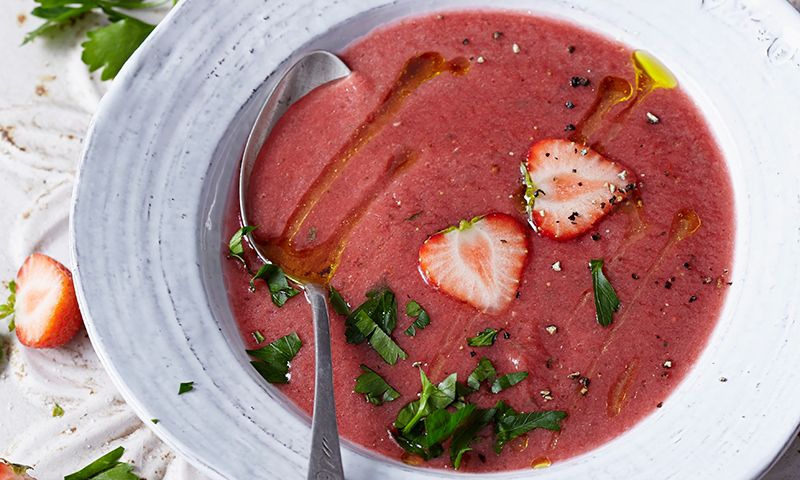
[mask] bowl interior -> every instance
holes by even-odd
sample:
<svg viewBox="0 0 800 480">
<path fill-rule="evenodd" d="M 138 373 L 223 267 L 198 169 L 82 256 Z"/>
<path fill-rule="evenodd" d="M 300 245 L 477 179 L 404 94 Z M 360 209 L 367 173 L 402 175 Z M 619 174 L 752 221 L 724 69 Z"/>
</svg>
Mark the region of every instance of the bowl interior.
<svg viewBox="0 0 800 480">
<path fill-rule="evenodd" d="M 303 477 L 310 434 L 308 419 L 252 369 L 230 309 L 222 278 L 222 227 L 244 144 L 259 107 L 284 68 L 300 54 L 317 48 L 336 52 L 374 28 L 400 18 L 440 10 L 490 7 L 485 1 L 429 0 L 347 2 L 299 1 L 291 5 L 245 0 L 232 12 L 218 6 L 218 23 L 207 25 L 215 36 L 197 40 L 197 53 L 188 48 L 191 36 L 170 47 L 174 37 L 200 21 L 203 1 L 187 0 L 136 56 L 100 109 L 87 144 L 73 208 L 73 244 L 81 302 L 95 347 L 126 398 L 142 418 L 160 417 L 157 433 L 179 451 L 222 478 Z M 668 405 L 606 445 L 546 470 L 503 473 L 496 477 L 618 478 L 656 469 L 666 478 L 758 477 L 797 427 L 800 409 L 791 406 L 787 375 L 768 368 L 769 361 L 800 362 L 785 342 L 800 335 L 791 313 L 797 311 L 798 269 L 800 219 L 782 217 L 781 207 L 800 204 L 792 179 L 800 177 L 800 146 L 791 126 L 800 98 L 783 98 L 775 93 L 800 81 L 800 42 L 783 33 L 800 25 L 777 0 L 754 6 L 741 2 L 679 0 L 668 5 L 658 1 L 623 2 L 501 0 L 490 5 L 570 21 L 631 46 L 648 50 L 670 67 L 706 117 L 728 163 L 736 196 L 736 244 L 732 286 L 716 330 L 698 363 L 669 399 Z M 414 469 L 349 444 L 344 466 L 352 478 L 398 477 L 411 478 L 450 477 L 453 473 Z M 153 299 L 147 302 L 122 293 L 111 304 L 95 291 L 112 264 L 91 258 L 94 244 L 122 259 L 111 281 L 121 287 L 132 278 L 144 287 L 156 283 Z M 105 184 L 105 178 L 124 176 L 99 163 L 103 156 L 122 153 L 147 159 L 140 168 L 141 185 Z M 140 373 L 116 349 L 123 335 L 159 335 Z M 109 112 L 138 100 L 145 107 L 130 110 L 129 125 L 153 117 L 161 131 L 144 129 L 139 135 L 149 144 L 113 124 Z M 110 250 L 115 238 L 96 233 L 108 220 L 91 207 L 103 204 L 102 215 L 128 218 L 120 233 L 128 237 Z M 169 397 L 179 381 L 197 379 L 202 395 Z M 766 416 L 755 424 L 747 419 L 759 413 L 756 400 L 784 411 L 784 417 Z M 176 83 L 160 92 L 148 92 L 133 84 L 136 78 Z M 125 318 L 139 305 L 141 324 L 108 325 L 109 314 Z M 234 430 L 237 438 L 220 446 L 210 433 Z"/>
</svg>

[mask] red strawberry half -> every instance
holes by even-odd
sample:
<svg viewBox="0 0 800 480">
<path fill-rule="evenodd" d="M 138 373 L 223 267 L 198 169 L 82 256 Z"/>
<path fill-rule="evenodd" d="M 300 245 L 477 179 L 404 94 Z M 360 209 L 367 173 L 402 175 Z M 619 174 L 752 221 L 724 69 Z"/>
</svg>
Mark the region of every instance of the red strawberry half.
<svg viewBox="0 0 800 480">
<path fill-rule="evenodd" d="M 508 214 L 493 213 L 470 221 L 462 220 L 459 224 L 430 236 L 421 247 L 419 253 L 419 266 L 421 274 L 427 283 L 455 298 L 465 302 L 484 312 L 497 313 L 504 309 L 515 297 L 528 253 L 525 227 Z"/>
<path fill-rule="evenodd" d="M 59 262 L 44 254 L 34 253 L 27 258 L 17 274 L 16 281 L 15 323 L 17 336 L 22 344 L 36 348 L 50 348 L 62 346 L 71 340 L 83 324 L 70 271 Z"/>
<path fill-rule="evenodd" d="M 26 466 L 17 464 L 10 463 L 0 458 L 0 480 L 35 480 L 25 472 L 31 468 Z"/>
<path fill-rule="evenodd" d="M 607 159 L 588 147 L 563 139 L 547 139 L 535 143 L 530 150 L 523 171 L 527 188 L 526 197 L 531 224 L 541 235 L 560 240 L 572 239 L 588 231 L 619 203 L 625 199 L 635 187 L 634 174 L 623 166 Z"/>
</svg>

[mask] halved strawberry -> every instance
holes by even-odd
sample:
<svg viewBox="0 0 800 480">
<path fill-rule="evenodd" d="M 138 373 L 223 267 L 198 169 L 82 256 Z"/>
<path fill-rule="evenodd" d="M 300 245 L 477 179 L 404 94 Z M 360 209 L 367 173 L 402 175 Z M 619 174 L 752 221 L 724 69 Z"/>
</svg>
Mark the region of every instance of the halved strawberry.
<svg viewBox="0 0 800 480">
<path fill-rule="evenodd" d="M 17 336 L 22 344 L 36 348 L 50 348 L 62 346 L 71 340 L 82 326 L 82 321 L 70 271 L 59 262 L 44 254 L 34 253 L 27 258 L 17 273 L 16 282 L 15 322 Z"/>
<path fill-rule="evenodd" d="M 515 297 L 528 253 L 525 228 L 511 216 L 499 213 L 493 213 L 470 221 L 462 220 L 458 225 L 439 232 L 429 237 L 422 245 L 419 252 L 419 270 L 427 283 L 455 298 L 465 302 L 484 312 L 497 313 L 504 309 Z"/>
<path fill-rule="evenodd" d="M 531 226 L 541 235 L 560 240 L 572 239 L 588 231 L 618 203 L 624 200 L 635 187 L 635 175 L 623 166 L 607 159 L 590 148 L 564 139 L 546 139 L 532 145 L 522 169 L 527 190 L 526 198 Z"/>
<path fill-rule="evenodd" d="M 0 480 L 36 480 L 25 472 L 31 468 L 28 466 L 10 463 L 5 460 L 0 458 Z"/>
</svg>

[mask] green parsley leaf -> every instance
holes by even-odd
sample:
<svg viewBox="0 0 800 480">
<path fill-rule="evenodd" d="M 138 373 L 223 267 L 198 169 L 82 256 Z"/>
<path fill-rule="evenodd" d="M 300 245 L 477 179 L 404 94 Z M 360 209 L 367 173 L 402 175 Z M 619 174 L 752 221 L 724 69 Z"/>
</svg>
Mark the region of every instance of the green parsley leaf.
<svg viewBox="0 0 800 480">
<path fill-rule="evenodd" d="M 443 409 L 450 405 L 455 399 L 457 376 L 455 373 L 445 378 L 438 386 L 434 386 L 427 377 L 422 369 L 420 369 L 420 377 L 422 386 L 419 399 L 411 402 L 401 409 L 394 423 L 395 427 L 403 430 L 403 433 L 408 434 L 415 425 L 434 410 Z"/>
<path fill-rule="evenodd" d="M 252 336 L 258 345 L 265 341 L 265 337 L 263 335 L 259 330 L 256 330 L 252 332 Z"/>
<path fill-rule="evenodd" d="M 494 381 L 491 387 L 492 393 L 496 394 L 503 390 L 515 385 L 523 380 L 528 377 L 528 372 L 513 372 L 499 377 Z"/>
<path fill-rule="evenodd" d="M 472 404 L 468 404 L 462 408 L 451 412 L 444 409 L 436 410 L 429 415 L 424 420 L 424 424 L 426 433 L 425 438 L 426 447 L 430 448 L 445 441 L 452 436 L 455 430 L 472 414 L 476 407 Z"/>
<path fill-rule="evenodd" d="M 243 238 L 258 228 L 255 226 L 247 226 L 239 229 L 234 233 L 229 242 L 229 256 L 237 259 L 246 264 L 243 254 L 244 252 L 243 242 Z"/>
<path fill-rule="evenodd" d="M 133 473 L 133 467 L 126 463 L 118 463 L 117 465 L 91 478 L 91 480 L 143 480 Z"/>
<path fill-rule="evenodd" d="M 189 381 L 191 382 L 186 382 L 180 383 L 179 387 L 179 391 L 178 394 L 181 395 L 188 392 L 193 390 L 194 386 L 194 381 Z"/>
<path fill-rule="evenodd" d="M 399 359 L 406 359 L 407 355 L 394 341 L 390 336 L 379 327 L 366 312 L 362 310 L 354 313 L 356 317 L 352 327 L 358 334 L 360 338 L 368 339 L 368 342 L 384 361 L 391 365 L 396 364 Z"/>
<path fill-rule="evenodd" d="M 482 357 L 479 361 L 476 367 L 469 376 L 467 380 L 467 385 L 472 391 L 476 391 L 480 389 L 480 386 L 483 381 L 487 381 L 490 383 L 494 382 L 496 375 L 496 371 L 493 365 L 489 359 Z"/>
<path fill-rule="evenodd" d="M 157 418 L 153 418 L 149 420 L 154 424 L 157 424 L 161 421 Z"/>
<path fill-rule="evenodd" d="M 619 299 L 613 287 L 603 273 L 604 260 L 600 259 L 592 259 L 589 263 L 592 276 L 592 282 L 597 321 L 601 326 L 606 327 L 612 323 L 613 319 L 613 314 L 618 311 L 620 304 Z"/>
<path fill-rule="evenodd" d="M 396 343 L 391 337 L 397 321 L 397 306 L 394 293 L 387 288 L 367 292 L 367 300 L 349 314 L 345 321 L 345 334 L 347 342 L 353 344 L 359 344 L 367 341 L 386 362 L 393 366 L 400 359 L 404 359 L 408 356 Z"/>
<path fill-rule="evenodd" d="M 15 312 L 16 290 L 16 282 L 12 280 L 8 282 L 7 286 L 9 293 L 5 304 L 0 304 L 0 320 L 7 318 L 9 318 L 8 331 L 11 332 L 15 329 Z"/>
<path fill-rule="evenodd" d="M 120 446 L 99 458 L 84 468 L 74 473 L 65 476 L 63 480 L 86 480 L 93 479 L 97 475 L 113 468 L 120 464 L 118 461 L 124 453 L 124 448 Z"/>
<path fill-rule="evenodd" d="M 377 406 L 381 405 L 385 402 L 395 401 L 401 394 L 390 385 L 378 374 L 367 366 L 362 364 L 360 367 L 363 373 L 356 379 L 355 393 L 363 393 L 367 401 Z"/>
<path fill-rule="evenodd" d="M 269 288 L 273 304 L 279 307 L 281 307 L 291 298 L 301 293 L 289 285 L 288 281 L 284 273 L 280 267 L 274 264 L 266 264 L 261 266 L 256 274 L 251 278 L 250 283 L 251 290 L 255 292 L 255 281 L 259 279 L 265 280 Z"/>
<path fill-rule="evenodd" d="M 560 431 L 561 427 L 561 421 L 566 418 L 567 414 L 563 411 L 544 411 L 525 413 L 517 412 L 503 401 L 499 401 L 495 407 L 495 437 L 494 449 L 496 453 L 500 454 L 505 444 L 509 441 L 531 430 L 538 428 L 554 431 Z"/>
<path fill-rule="evenodd" d="M 62 417 L 65 413 L 62 407 L 57 403 L 55 403 L 53 408 L 52 411 L 52 417 Z"/>
<path fill-rule="evenodd" d="M 486 328 L 475 336 L 467 339 L 468 345 L 472 347 L 485 347 L 493 345 L 499 331 L 493 328 Z"/>
<path fill-rule="evenodd" d="M 63 25 L 83 15 L 97 7 L 96 3 L 92 1 L 85 1 L 83 5 L 75 6 L 58 5 L 63 4 L 72 3 L 66 1 L 48 2 L 45 0 L 35 0 L 39 3 L 44 5 L 33 9 L 31 15 L 47 20 L 33 31 L 27 33 L 23 41 L 23 45 L 31 41 L 38 36 L 47 35 L 52 33 Z M 53 6 L 49 6 L 52 2 Z"/>
<path fill-rule="evenodd" d="M 344 316 L 349 316 L 351 313 L 351 308 L 349 304 L 335 288 L 331 285 L 329 288 L 329 300 L 334 311 L 338 314 Z"/>
<path fill-rule="evenodd" d="M 82 44 L 83 50 L 81 58 L 84 63 L 88 65 L 90 72 L 102 68 L 101 80 L 113 79 L 128 59 L 156 26 L 131 17 L 127 17 L 108 25 L 87 32 L 88 40 Z"/>
<path fill-rule="evenodd" d="M 417 319 L 403 332 L 409 336 L 415 336 L 417 329 L 423 330 L 426 326 L 430 324 L 430 319 L 426 311 L 415 301 L 411 299 L 406 306 L 406 313 L 408 316 Z"/>
<path fill-rule="evenodd" d="M 275 384 L 285 384 L 289 382 L 289 363 L 295 356 L 302 346 L 302 342 L 296 333 L 293 332 L 272 342 L 268 345 L 262 348 L 255 350 L 247 350 L 247 353 L 256 358 L 257 360 L 251 362 L 258 372 L 269 382 Z"/>
<path fill-rule="evenodd" d="M 495 409 L 474 409 L 467 418 L 463 420 L 461 424 L 454 433 L 450 446 L 450 456 L 452 467 L 458 471 L 464 454 L 472 449 L 470 445 L 477 439 L 478 433 L 492 421 L 495 415 Z"/>
</svg>

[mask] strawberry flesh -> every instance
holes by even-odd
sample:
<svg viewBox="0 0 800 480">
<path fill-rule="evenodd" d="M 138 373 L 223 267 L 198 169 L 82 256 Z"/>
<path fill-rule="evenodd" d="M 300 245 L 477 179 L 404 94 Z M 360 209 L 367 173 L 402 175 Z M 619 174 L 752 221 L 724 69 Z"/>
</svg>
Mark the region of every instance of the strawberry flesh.
<svg viewBox="0 0 800 480">
<path fill-rule="evenodd" d="M 569 240 L 589 231 L 619 203 L 625 200 L 635 188 L 635 184 L 627 179 L 635 179 L 634 174 L 627 168 L 606 158 L 590 148 L 564 139 L 547 139 L 535 143 L 530 150 L 524 165 L 527 171 L 526 185 L 531 194 L 527 196 L 530 225 L 541 235 L 559 240 Z"/>
<path fill-rule="evenodd" d="M 507 214 L 493 213 L 467 221 L 463 221 L 457 226 L 446 229 L 429 237 L 419 250 L 419 267 L 424 280 L 433 287 L 484 312 L 497 313 L 503 310 L 515 297 L 528 255 L 527 239 L 524 226 Z"/>
<path fill-rule="evenodd" d="M 15 308 L 16 334 L 22 344 L 35 348 L 53 348 L 61 346 L 69 342 L 83 325 L 70 271 L 59 262 L 44 254 L 34 253 L 27 258 L 18 272 L 16 279 L 17 286 Z"/>
</svg>

